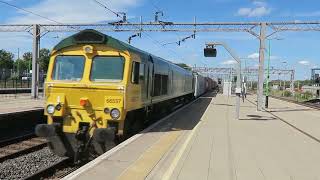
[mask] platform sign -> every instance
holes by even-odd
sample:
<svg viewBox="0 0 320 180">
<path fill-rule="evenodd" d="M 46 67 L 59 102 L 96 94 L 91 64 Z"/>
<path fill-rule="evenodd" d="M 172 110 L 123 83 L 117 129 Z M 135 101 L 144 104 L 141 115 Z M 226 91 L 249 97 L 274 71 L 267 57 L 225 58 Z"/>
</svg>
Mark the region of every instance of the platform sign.
<svg viewBox="0 0 320 180">
<path fill-rule="evenodd" d="M 204 47 L 204 56 L 207 57 L 216 57 L 217 53 L 217 50 L 214 48 L 210 47 L 206 47 L 205 49 Z"/>
</svg>

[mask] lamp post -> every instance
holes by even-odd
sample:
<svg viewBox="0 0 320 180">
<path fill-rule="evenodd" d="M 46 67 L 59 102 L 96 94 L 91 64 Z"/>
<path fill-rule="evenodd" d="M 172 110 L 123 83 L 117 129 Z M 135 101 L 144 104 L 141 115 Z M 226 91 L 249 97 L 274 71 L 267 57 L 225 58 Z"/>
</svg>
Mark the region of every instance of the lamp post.
<svg viewBox="0 0 320 180">
<path fill-rule="evenodd" d="M 235 92 L 237 97 L 236 100 L 236 118 L 234 119 L 239 119 L 240 113 L 240 96 L 242 91 L 241 86 L 241 61 L 240 59 L 232 50 L 226 43 L 220 42 L 209 42 L 211 43 L 206 43 L 206 47 L 204 51 L 205 58 L 206 57 L 216 57 L 216 49 L 213 47 L 220 45 L 218 46 L 223 46 L 235 60 L 236 62 L 237 60 L 237 77 L 236 88 Z"/>
<path fill-rule="evenodd" d="M 284 93 L 286 89 L 286 79 L 284 79 L 283 87 L 282 92 L 282 96 L 284 96 Z M 288 66 L 287 61 L 283 61 L 282 64 L 284 64 L 284 69 L 287 70 L 287 64 Z"/>
<path fill-rule="evenodd" d="M 269 89 L 270 73 L 270 65 L 271 49 L 271 45 L 270 41 L 272 40 L 268 40 L 268 57 L 267 68 L 267 72 L 266 87 L 266 97 L 265 104 L 265 108 L 268 108 L 269 102 L 268 104 L 269 100 L 268 102 L 269 98 Z"/>
<path fill-rule="evenodd" d="M 266 95 L 265 104 L 265 108 L 268 108 L 269 103 L 268 99 L 269 101 L 269 96 L 270 90 L 269 86 L 270 78 L 270 67 L 271 51 L 271 40 L 283 40 L 283 38 L 276 38 L 278 37 L 272 39 L 268 39 L 268 55 L 267 70 L 266 88 Z"/>
</svg>

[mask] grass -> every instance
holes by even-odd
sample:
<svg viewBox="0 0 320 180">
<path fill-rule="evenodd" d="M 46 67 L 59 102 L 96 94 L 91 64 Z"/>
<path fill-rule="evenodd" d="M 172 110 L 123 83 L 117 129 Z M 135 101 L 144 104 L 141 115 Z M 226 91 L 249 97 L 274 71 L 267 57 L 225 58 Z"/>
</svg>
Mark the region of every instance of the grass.
<svg viewBox="0 0 320 180">
<path fill-rule="evenodd" d="M 314 99 L 314 97 L 312 93 L 310 92 L 296 92 L 293 94 L 289 91 L 272 90 L 270 94 L 273 96 L 280 97 L 284 97 L 288 99 L 300 102 L 308 101 L 309 100 Z"/>
</svg>

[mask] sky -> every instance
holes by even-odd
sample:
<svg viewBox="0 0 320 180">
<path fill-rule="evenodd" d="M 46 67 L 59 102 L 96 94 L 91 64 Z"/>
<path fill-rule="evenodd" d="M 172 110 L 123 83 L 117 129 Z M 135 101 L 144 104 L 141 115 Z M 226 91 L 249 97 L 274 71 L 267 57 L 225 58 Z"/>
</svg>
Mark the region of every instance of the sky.
<svg viewBox="0 0 320 180">
<path fill-rule="evenodd" d="M 116 12 L 126 12 L 130 22 L 139 22 L 140 15 L 145 22 L 154 22 L 154 13 L 159 10 L 163 11 L 163 16 L 158 18 L 163 21 L 184 22 L 193 22 L 194 17 L 200 22 L 255 22 L 265 21 L 269 22 L 290 21 L 318 21 L 320 17 L 320 0 L 305 0 L 303 4 L 298 0 L 175 0 L 98 0 L 109 8 Z M 220 32 L 216 33 L 197 33 L 195 39 L 188 39 L 179 46 L 173 43 L 192 34 L 188 33 L 160 32 L 156 33 L 148 32 L 147 34 L 143 33 L 141 38 L 133 38 L 131 45 L 173 62 L 182 62 L 191 66 L 220 67 L 231 67 L 235 66 L 233 58 L 222 48 L 218 46 L 218 56 L 214 58 L 203 58 L 203 50 L 206 42 L 215 41 L 221 41 L 227 43 L 245 63 L 249 67 L 257 68 L 259 45 L 258 39 L 248 33 L 239 32 L 235 33 Z M 60 23 L 99 23 L 117 21 L 118 17 L 91 0 L 3 0 L 0 3 L 0 24 L 24 24 L 37 23 L 54 24 L 56 23 L 9 6 L 2 2 L 5 2 L 12 4 Z M 310 78 L 310 68 L 320 67 L 320 62 L 318 57 L 320 32 L 282 32 L 272 35 L 270 42 L 270 51 L 271 55 L 270 66 L 275 68 L 290 69 L 296 69 L 296 79 L 305 79 Z M 32 49 L 32 36 L 28 33 L 1 33 L 0 35 L 0 48 L 13 52 L 17 58 L 18 49 L 21 54 Z M 41 48 L 47 48 L 52 49 L 54 45 L 71 34 L 67 33 L 56 33 L 52 32 L 43 36 L 41 40 Z M 134 33 L 112 32 L 104 32 L 124 42 Z"/>
</svg>

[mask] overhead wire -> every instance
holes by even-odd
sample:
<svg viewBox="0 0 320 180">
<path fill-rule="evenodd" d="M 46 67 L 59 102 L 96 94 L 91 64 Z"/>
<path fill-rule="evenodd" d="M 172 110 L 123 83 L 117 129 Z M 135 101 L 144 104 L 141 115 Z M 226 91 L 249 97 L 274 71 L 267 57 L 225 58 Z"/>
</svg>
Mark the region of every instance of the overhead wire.
<svg viewBox="0 0 320 180">
<path fill-rule="evenodd" d="M 55 23 L 61 25 L 65 24 L 63 23 L 62 23 L 53 19 L 47 17 L 31 11 L 20 7 L 15 5 L 2 0 L 0 0 L 0 4 L 1 3 L 5 4 L 16 9 L 21 10 L 28 13 L 39 17 Z M 70 26 L 67 27 L 70 28 L 78 30 L 80 29 Z"/>
<path fill-rule="evenodd" d="M 152 42 L 158 46 L 158 47 L 163 48 L 170 51 L 171 52 L 178 56 L 179 56 L 176 52 L 171 49 L 167 49 L 167 48 L 162 46 L 161 42 L 158 42 L 160 41 L 154 39 L 151 35 L 146 32 L 143 33 L 152 41 L 150 42 Z M 122 16 L 118 13 L 114 11 L 106 5 L 97 0 L 92 0 L 101 6 L 102 7 L 114 14 L 118 17 L 124 18 L 122 17 L 124 16 Z"/>
<path fill-rule="evenodd" d="M 105 5 L 99 1 L 97 0 L 92 0 L 102 7 L 114 14 L 118 17 L 120 17 L 122 16 L 118 13 L 112 10 Z"/>
<path fill-rule="evenodd" d="M 195 33 L 191 35 L 184 38 L 181 38 L 181 37 L 178 33 L 174 31 L 174 33 L 178 38 L 180 40 L 173 42 L 162 43 L 162 46 L 165 47 L 167 46 L 165 45 L 177 44 L 179 47 L 181 44 L 181 42 L 185 42 L 188 39 L 192 37 L 193 38 L 195 38 Z M 163 12 L 163 9 L 162 9 L 157 5 L 156 4 L 154 1 L 155 0 L 150 0 L 151 5 L 153 6 L 155 10 L 159 12 Z M 166 14 L 162 13 L 164 19 L 169 22 L 168 18 L 169 18 Z M 174 51 L 176 55 L 181 57 L 181 55 L 178 55 L 178 53 Z M 182 58 L 187 59 L 183 55 Z M 174 50 L 170 49 L 171 50 L 173 51 Z"/>
<path fill-rule="evenodd" d="M 17 9 L 34 15 L 40 17 L 49 21 L 54 22 L 58 24 L 64 24 L 57 21 L 44 16 L 33 12 L 31 11 L 17 6 L 9 3 L 2 0 L 0 0 L 0 3 L 2 3 Z"/>
<path fill-rule="evenodd" d="M 175 31 L 174 32 L 178 38 L 179 40 L 175 42 L 170 43 L 166 43 L 162 45 L 176 44 L 180 46 L 181 42 L 183 42 L 191 37 L 194 38 L 195 38 L 195 33 L 191 35 L 184 38 L 180 38 L 182 37 Z M 150 0 L 151 5 L 153 6 L 155 10 L 159 12 L 163 12 L 163 11 L 158 5 L 157 6 L 153 0 Z M 170 18 L 164 13 L 162 14 L 164 19 L 169 22 L 168 18 Z"/>
</svg>

